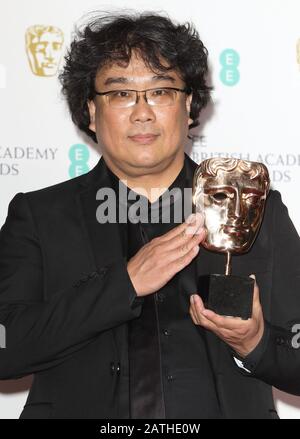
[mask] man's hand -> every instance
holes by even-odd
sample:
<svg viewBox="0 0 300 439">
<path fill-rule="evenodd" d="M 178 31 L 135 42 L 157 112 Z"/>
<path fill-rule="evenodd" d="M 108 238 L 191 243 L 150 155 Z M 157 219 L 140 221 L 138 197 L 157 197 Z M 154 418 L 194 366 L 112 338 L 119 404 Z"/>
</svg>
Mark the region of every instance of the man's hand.
<svg viewBox="0 0 300 439">
<path fill-rule="evenodd" d="M 141 248 L 129 261 L 127 265 L 127 269 L 132 283 L 138 296 L 145 296 L 155 292 L 161 288 L 178 272 L 187 266 L 198 253 L 199 249 L 199 245 L 205 236 L 205 231 L 202 226 L 203 224 L 203 219 L 202 215 L 197 213 L 190 216 L 186 221 L 165 234 L 152 240 Z"/>
<path fill-rule="evenodd" d="M 264 330 L 264 321 L 263 314 L 259 298 L 259 289 L 255 280 L 252 314 L 251 318 L 247 320 L 243 320 L 238 317 L 227 317 L 219 315 L 210 310 L 205 309 L 203 302 L 199 295 L 195 294 L 191 296 L 190 314 L 194 323 L 203 327 L 213 332 L 239 354 L 240 356 L 245 357 L 257 346 L 262 337 Z M 255 279 L 254 275 L 250 276 Z"/>
</svg>

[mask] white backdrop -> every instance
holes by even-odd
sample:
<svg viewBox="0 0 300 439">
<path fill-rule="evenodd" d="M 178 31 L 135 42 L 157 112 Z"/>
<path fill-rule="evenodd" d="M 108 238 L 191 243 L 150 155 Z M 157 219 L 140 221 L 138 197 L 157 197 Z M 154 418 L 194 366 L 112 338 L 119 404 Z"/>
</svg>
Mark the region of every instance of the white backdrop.
<svg viewBox="0 0 300 439">
<path fill-rule="evenodd" d="M 25 33 L 28 28 L 35 25 L 54 26 L 60 29 L 64 38 L 62 55 L 70 42 L 74 24 L 83 15 L 93 10 L 109 10 L 120 7 L 142 10 L 164 11 L 178 21 L 193 20 L 210 54 L 211 78 L 214 88 L 214 106 L 203 113 L 201 129 L 194 131 L 193 142 L 186 148 L 196 162 L 211 156 L 227 154 L 265 163 L 269 169 L 274 188 L 280 190 L 296 227 L 300 231 L 300 214 L 298 192 L 300 181 L 300 131 L 299 127 L 300 87 L 300 0 L 194 0 L 163 0 L 140 1 L 136 0 L 110 0 L 109 4 L 99 3 L 89 0 L 22 0 L 2 1 L 0 20 L 0 106 L 1 116 L 0 145 L 0 225 L 5 221 L 8 203 L 16 193 L 37 189 L 66 180 L 90 169 L 95 165 L 99 157 L 96 147 L 73 126 L 61 97 L 57 76 L 44 76 L 47 72 L 40 72 L 40 76 L 34 74 L 28 61 L 25 44 Z M 19 416 L 26 399 L 30 378 L 14 381 L 0 382 L 0 418 L 15 418 Z M 300 418 L 300 398 L 295 397 L 276 391 L 278 411 L 282 418 Z M 55 53 L 59 55 L 59 44 Z"/>
</svg>

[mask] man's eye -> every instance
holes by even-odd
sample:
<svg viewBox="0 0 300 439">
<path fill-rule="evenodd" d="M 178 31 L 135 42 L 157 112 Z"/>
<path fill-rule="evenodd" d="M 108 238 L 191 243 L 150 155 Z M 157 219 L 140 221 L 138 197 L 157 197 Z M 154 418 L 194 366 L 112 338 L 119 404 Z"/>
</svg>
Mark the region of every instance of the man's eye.
<svg viewBox="0 0 300 439">
<path fill-rule="evenodd" d="M 111 95 L 114 98 L 128 98 L 130 95 L 131 94 L 127 91 L 114 91 L 116 92 L 112 92 Z"/>
<path fill-rule="evenodd" d="M 212 197 L 217 201 L 222 201 L 226 199 L 227 197 L 226 193 L 222 192 L 219 192 L 212 195 Z"/>
<path fill-rule="evenodd" d="M 163 89 L 155 89 L 157 90 L 153 90 L 153 95 L 156 96 L 162 96 L 166 94 L 167 94 L 167 90 Z"/>
</svg>

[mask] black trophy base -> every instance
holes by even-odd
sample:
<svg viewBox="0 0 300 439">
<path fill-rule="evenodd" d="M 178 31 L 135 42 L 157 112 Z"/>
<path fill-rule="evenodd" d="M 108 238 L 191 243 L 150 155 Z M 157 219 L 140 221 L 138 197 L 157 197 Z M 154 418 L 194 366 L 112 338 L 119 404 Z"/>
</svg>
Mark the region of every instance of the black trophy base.
<svg viewBox="0 0 300 439">
<path fill-rule="evenodd" d="M 252 314 L 253 295 L 254 287 L 254 279 L 247 277 L 241 277 L 232 275 L 210 274 L 212 275 L 200 276 L 198 280 L 198 291 L 204 299 L 205 307 L 220 315 L 226 316 L 239 317 L 245 320 L 251 318 Z"/>
</svg>

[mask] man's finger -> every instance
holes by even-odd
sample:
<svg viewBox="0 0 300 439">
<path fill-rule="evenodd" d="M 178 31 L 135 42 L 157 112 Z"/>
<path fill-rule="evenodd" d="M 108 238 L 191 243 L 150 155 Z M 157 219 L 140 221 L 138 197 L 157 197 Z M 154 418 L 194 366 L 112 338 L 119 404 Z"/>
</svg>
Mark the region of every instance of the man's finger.
<svg viewBox="0 0 300 439">
<path fill-rule="evenodd" d="M 205 308 L 202 300 L 199 295 L 194 295 L 194 312 L 198 319 L 203 318 L 203 317 L 210 322 L 214 324 L 217 328 L 222 329 L 231 330 L 240 329 L 241 325 L 245 325 L 247 321 L 245 321 L 238 317 L 232 317 L 222 316 L 217 314 L 213 311 Z"/>
<path fill-rule="evenodd" d="M 169 255 L 164 257 L 168 259 L 168 266 L 169 268 L 174 274 L 177 273 L 183 269 L 195 258 L 199 251 L 199 245 L 195 245 L 186 253 L 183 252 L 181 253 L 178 252 L 173 250 L 169 251 Z"/>
<path fill-rule="evenodd" d="M 223 316 L 217 314 L 210 310 L 204 310 L 202 314 L 211 322 L 215 324 L 219 329 L 224 330 L 234 331 L 237 330 L 241 330 L 241 329 L 249 326 L 249 321 L 252 319 L 244 320 L 239 317 Z"/>
<path fill-rule="evenodd" d="M 202 242 L 204 238 L 206 233 L 204 229 L 202 228 L 197 234 L 193 235 L 187 235 L 185 238 L 183 237 L 176 240 L 175 239 L 170 242 L 167 248 L 170 251 L 176 252 L 179 256 L 184 254 L 190 251 L 194 246 L 198 245 Z"/>
<path fill-rule="evenodd" d="M 200 296 L 196 293 L 195 293 L 190 296 L 190 301 L 192 306 L 195 307 L 196 311 L 200 311 L 201 312 L 205 309 L 204 304 Z"/>
<path fill-rule="evenodd" d="M 198 325 L 200 324 L 194 311 L 192 307 L 191 305 L 189 311 L 191 316 L 194 323 L 194 324 Z"/>
<path fill-rule="evenodd" d="M 203 314 L 199 313 L 198 313 L 194 310 L 196 309 L 191 307 L 191 312 L 193 315 L 197 323 L 195 323 L 203 327 L 208 330 L 212 331 L 215 333 L 217 333 L 218 329 L 216 325 L 205 317 Z"/>
<path fill-rule="evenodd" d="M 254 284 L 253 299 L 252 312 L 253 317 L 261 307 L 259 292 L 259 288 L 257 284 L 255 275 L 251 273 L 250 277 L 254 279 L 255 283 Z"/>
<path fill-rule="evenodd" d="M 191 214 L 186 220 L 186 221 L 171 230 L 158 238 L 163 242 L 172 240 L 177 237 L 183 237 L 183 238 L 189 235 L 193 235 L 198 229 L 200 227 L 202 215 L 199 213 L 195 213 L 197 214 Z M 194 233 L 190 233 L 190 231 L 194 231 L 192 230 L 196 231 Z"/>
</svg>

